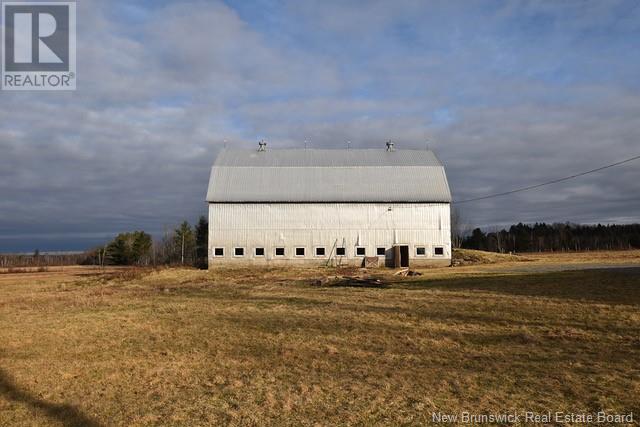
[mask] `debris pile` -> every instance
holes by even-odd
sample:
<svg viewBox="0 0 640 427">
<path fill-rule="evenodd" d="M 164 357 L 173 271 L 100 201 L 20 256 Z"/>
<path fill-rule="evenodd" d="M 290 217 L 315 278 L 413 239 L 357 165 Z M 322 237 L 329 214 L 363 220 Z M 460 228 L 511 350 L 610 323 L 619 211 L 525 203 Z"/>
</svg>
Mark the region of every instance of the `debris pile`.
<svg viewBox="0 0 640 427">
<path fill-rule="evenodd" d="M 409 268 L 403 268 L 398 271 L 394 273 L 394 276 L 400 276 L 404 277 L 409 276 L 420 276 L 423 274 L 417 271 L 409 270 Z"/>
<path fill-rule="evenodd" d="M 333 276 L 331 277 L 325 277 L 314 280 L 313 285 L 317 286 L 340 287 L 352 287 L 375 288 L 385 288 L 390 285 L 379 278 L 367 276 Z"/>
<path fill-rule="evenodd" d="M 342 287 L 385 288 L 390 286 L 395 281 L 388 276 L 387 280 L 379 275 L 373 276 L 369 275 L 364 268 L 359 271 L 344 271 L 339 275 L 322 277 L 318 279 L 313 280 L 312 285 L 316 286 L 335 287 Z M 420 276 L 423 274 L 405 267 L 392 274 L 394 276 L 405 277 Z"/>
</svg>

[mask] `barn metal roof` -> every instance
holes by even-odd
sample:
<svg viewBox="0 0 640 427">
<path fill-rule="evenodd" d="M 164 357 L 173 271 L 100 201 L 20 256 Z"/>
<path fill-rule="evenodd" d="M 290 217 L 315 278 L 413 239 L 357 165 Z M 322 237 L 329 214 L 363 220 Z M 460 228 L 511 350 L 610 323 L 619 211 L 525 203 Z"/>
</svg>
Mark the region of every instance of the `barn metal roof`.
<svg viewBox="0 0 640 427">
<path fill-rule="evenodd" d="M 387 151 L 383 149 L 279 149 L 262 151 L 250 150 L 225 149 L 218 156 L 212 168 L 206 201 L 216 203 L 261 202 L 291 202 L 295 203 L 324 202 L 452 202 L 444 167 L 431 150 L 403 150 Z"/>
</svg>

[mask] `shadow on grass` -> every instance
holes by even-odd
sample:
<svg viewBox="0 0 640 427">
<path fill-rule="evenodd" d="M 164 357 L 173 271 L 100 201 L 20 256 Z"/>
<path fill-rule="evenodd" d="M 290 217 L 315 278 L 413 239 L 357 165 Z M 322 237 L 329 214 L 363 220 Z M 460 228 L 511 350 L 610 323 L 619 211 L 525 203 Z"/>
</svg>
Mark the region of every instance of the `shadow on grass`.
<svg viewBox="0 0 640 427">
<path fill-rule="evenodd" d="M 32 408 L 41 412 L 52 419 L 62 423 L 66 426 L 81 426 L 96 427 L 101 425 L 99 423 L 85 415 L 72 405 L 51 403 L 38 398 L 27 391 L 20 388 L 7 373 L 0 369 L 0 394 L 6 398 L 17 402 L 26 404 Z"/>
<path fill-rule="evenodd" d="M 587 270 L 532 274 L 458 278 L 430 280 L 426 279 L 417 281 L 395 284 L 393 288 L 400 288 L 408 290 L 427 289 L 434 289 L 446 291 L 480 291 L 511 295 L 553 298 L 609 304 L 640 305 L 640 268 L 618 268 L 614 269 Z"/>
</svg>

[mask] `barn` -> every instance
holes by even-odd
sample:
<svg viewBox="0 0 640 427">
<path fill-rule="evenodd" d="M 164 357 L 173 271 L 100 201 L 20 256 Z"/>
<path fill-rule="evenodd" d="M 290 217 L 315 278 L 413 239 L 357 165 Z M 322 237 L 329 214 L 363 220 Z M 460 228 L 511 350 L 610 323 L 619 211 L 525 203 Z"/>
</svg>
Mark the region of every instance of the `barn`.
<svg viewBox="0 0 640 427">
<path fill-rule="evenodd" d="M 209 211 L 209 266 L 238 265 L 378 265 L 382 266 L 451 265 L 450 203 L 451 195 L 443 164 L 431 150 L 396 150 L 391 142 L 381 149 L 268 149 L 264 142 L 256 149 L 223 149 L 212 166 L 207 196 Z"/>
</svg>

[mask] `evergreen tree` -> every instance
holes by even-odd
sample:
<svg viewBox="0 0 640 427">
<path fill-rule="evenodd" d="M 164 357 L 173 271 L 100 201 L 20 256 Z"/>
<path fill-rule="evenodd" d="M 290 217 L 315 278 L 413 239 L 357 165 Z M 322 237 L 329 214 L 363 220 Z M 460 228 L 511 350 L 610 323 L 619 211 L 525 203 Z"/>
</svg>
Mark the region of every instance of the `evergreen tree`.
<svg viewBox="0 0 640 427">
<path fill-rule="evenodd" d="M 195 228 L 196 252 L 196 267 L 206 269 L 208 262 L 208 221 L 205 216 L 201 216 Z"/>
<path fill-rule="evenodd" d="M 133 231 L 135 232 L 122 233 L 117 236 L 114 240 L 107 245 L 106 251 L 106 255 L 110 263 L 116 265 L 136 265 L 149 264 L 152 246 L 152 237 L 143 231 Z"/>
</svg>

